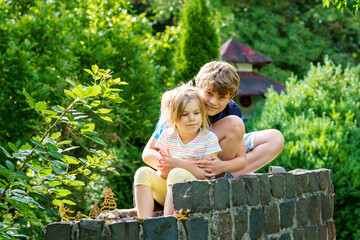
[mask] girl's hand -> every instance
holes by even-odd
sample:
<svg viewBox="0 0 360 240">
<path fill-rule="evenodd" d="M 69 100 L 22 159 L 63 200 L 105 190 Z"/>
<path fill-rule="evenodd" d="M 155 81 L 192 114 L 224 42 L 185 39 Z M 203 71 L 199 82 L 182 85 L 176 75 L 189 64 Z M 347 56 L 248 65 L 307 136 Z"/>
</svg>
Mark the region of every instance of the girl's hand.
<svg viewBox="0 0 360 240">
<path fill-rule="evenodd" d="M 157 166 L 160 176 L 164 178 L 165 179 L 167 179 L 167 177 L 169 173 L 172 168 L 168 167 L 167 166 L 167 162 L 164 161 L 160 159 L 156 159 L 159 161 L 159 165 Z"/>
<path fill-rule="evenodd" d="M 226 161 L 224 161 L 220 160 L 217 156 L 211 155 L 209 156 L 204 156 L 204 158 L 203 159 L 196 162 L 194 164 L 205 171 L 205 176 L 208 177 L 216 176 L 222 173 L 224 173 L 224 164 L 226 164 Z"/>
<path fill-rule="evenodd" d="M 167 154 L 160 152 L 161 157 L 160 161 L 162 161 L 161 166 L 163 167 L 167 167 L 171 168 L 182 167 L 179 165 L 181 165 L 179 161 L 183 161 L 182 159 L 176 158 L 171 155 L 168 149 Z"/>
</svg>

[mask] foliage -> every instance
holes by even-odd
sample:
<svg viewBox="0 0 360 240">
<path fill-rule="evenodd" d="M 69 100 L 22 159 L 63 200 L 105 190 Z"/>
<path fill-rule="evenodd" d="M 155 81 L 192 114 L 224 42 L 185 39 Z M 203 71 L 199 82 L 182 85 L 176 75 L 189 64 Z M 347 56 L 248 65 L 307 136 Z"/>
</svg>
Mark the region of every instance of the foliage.
<svg viewBox="0 0 360 240">
<path fill-rule="evenodd" d="M 325 7 L 329 7 L 331 1 L 332 5 L 333 5 L 343 13 L 345 8 L 349 9 L 352 13 L 355 18 L 360 6 L 360 0 L 323 0 L 323 6 Z"/>
<path fill-rule="evenodd" d="M 212 20 L 212 16 L 206 0 L 184 0 L 183 9 L 181 17 L 182 25 L 182 29 L 180 43 L 175 61 L 176 63 L 176 82 L 186 82 L 192 79 L 203 65 L 208 62 L 218 59 L 219 55 L 219 40 L 214 23 Z"/>
<path fill-rule="evenodd" d="M 282 166 L 289 170 L 299 168 L 308 169 L 327 168 L 333 170 L 333 181 L 335 189 L 335 209 L 334 218 L 337 230 L 337 237 L 341 239 L 358 239 L 360 235 L 360 224 L 358 220 L 360 216 L 360 180 L 359 176 L 360 168 L 359 162 L 360 150 L 358 146 L 360 139 L 360 128 L 358 120 L 360 116 L 360 66 L 354 67 L 348 67 L 343 70 L 340 65 L 336 66 L 333 61 L 325 58 L 323 65 L 312 66 L 302 81 L 292 76 L 287 83 L 287 92 L 279 95 L 272 89 L 267 95 L 265 104 L 259 117 L 246 126 L 252 129 L 261 129 L 274 128 L 278 129 L 283 133 L 285 140 L 285 145 L 281 155 L 270 164 Z"/>
<path fill-rule="evenodd" d="M 36 111 L 44 120 L 45 131 L 41 131 L 18 149 L 13 143 L 9 142 L 8 146 L 12 149 L 12 154 L 0 146 L 7 159 L 3 161 L 6 165 L 0 165 L 0 205 L 1 211 L 0 220 L 0 239 L 11 239 L 17 237 L 27 237 L 30 233 L 24 234 L 26 227 L 21 224 L 26 220 L 28 225 L 42 226 L 41 221 L 35 213 L 45 209 L 37 199 L 41 196 L 52 199 L 52 204 L 56 206 L 71 205 L 76 205 L 76 203 L 65 198 L 72 192 L 68 188 L 75 187 L 81 187 L 86 184 L 79 179 L 80 174 L 90 179 L 96 179 L 100 176 L 92 171 L 96 168 L 111 171 L 115 170 L 109 167 L 110 162 L 116 157 L 111 153 L 107 155 L 103 150 L 89 149 L 86 156 L 76 157 L 72 155 L 80 146 L 75 145 L 65 132 L 70 130 L 76 138 L 83 138 L 91 140 L 96 147 L 105 145 L 102 139 L 98 137 L 95 128 L 95 124 L 92 120 L 96 115 L 106 121 L 112 121 L 107 114 L 112 110 L 100 107 L 101 102 L 106 100 L 118 103 L 123 101 L 119 94 L 119 88 L 114 87 L 127 84 L 119 79 L 113 79 L 110 74 L 111 70 L 100 70 L 97 65 L 93 65 L 92 70 L 86 69 L 84 70 L 92 75 L 92 83 L 88 85 L 77 84 L 69 79 L 65 80 L 70 84 L 72 89 L 63 90 L 68 99 L 66 108 L 60 105 L 49 107 L 45 101 L 36 102 L 24 88 L 23 92 L 30 107 Z"/>
</svg>

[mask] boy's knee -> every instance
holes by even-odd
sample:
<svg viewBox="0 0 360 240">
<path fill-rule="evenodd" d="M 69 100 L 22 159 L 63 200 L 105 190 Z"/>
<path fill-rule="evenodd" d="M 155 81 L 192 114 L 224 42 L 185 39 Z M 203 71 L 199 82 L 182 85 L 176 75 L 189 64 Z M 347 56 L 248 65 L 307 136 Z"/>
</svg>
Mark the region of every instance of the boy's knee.
<svg viewBox="0 0 360 240">
<path fill-rule="evenodd" d="M 243 121 L 238 116 L 232 115 L 230 115 L 223 119 L 226 119 L 226 123 L 223 125 L 225 125 L 227 129 L 226 134 L 229 136 L 233 136 L 240 139 L 240 140 L 244 138 L 243 137 L 245 133 L 245 129 Z"/>
<path fill-rule="evenodd" d="M 282 134 L 279 130 L 274 129 L 272 134 L 273 136 L 273 140 L 278 148 L 281 149 L 283 148 L 284 142 L 284 138 Z"/>
</svg>

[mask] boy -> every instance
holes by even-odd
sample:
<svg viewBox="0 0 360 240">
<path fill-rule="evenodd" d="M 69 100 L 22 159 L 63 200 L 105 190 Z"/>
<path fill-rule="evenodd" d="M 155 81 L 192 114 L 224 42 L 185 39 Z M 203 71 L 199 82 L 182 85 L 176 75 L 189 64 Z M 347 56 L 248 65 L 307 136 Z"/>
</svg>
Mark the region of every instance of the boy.
<svg viewBox="0 0 360 240">
<path fill-rule="evenodd" d="M 235 68 L 227 62 L 218 61 L 214 61 L 204 65 L 195 78 L 196 86 L 199 89 L 200 95 L 205 104 L 209 118 L 212 124 L 211 129 L 217 136 L 222 150 L 217 157 L 210 159 L 202 159 L 193 163 L 207 172 L 207 177 L 218 176 L 225 173 L 232 173 L 225 176 L 229 177 L 237 177 L 244 174 L 252 173 L 264 166 L 275 158 L 281 151 L 283 147 L 284 141 L 282 134 L 277 130 L 272 129 L 254 132 L 245 135 L 245 128 L 243 123 L 241 110 L 232 99 L 237 93 L 240 80 Z M 159 123 L 157 128 L 145 147 L 142 155 L 144 162 L 157 170 L 159 164 L 156 158 L 158 154 L 155 144 L 166 124 Z"/>
</svg>

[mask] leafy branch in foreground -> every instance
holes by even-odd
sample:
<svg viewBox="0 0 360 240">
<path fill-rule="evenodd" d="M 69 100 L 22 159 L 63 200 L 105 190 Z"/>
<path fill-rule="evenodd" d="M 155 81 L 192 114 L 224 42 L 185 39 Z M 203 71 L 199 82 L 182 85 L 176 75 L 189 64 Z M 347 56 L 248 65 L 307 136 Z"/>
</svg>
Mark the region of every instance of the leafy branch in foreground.
<svg viewBox="0 0 360 240">
<path fill-rule="evenodd" d="M 44 208 L 37 201 L 35 196 L 44 196 L 49 197 L 54 205 L 59 206 L 64 204 L 77 205 L 72 201 L 65 199 L 72 192 L 67 188 L 85 186 L 85 182 L 78 180 L 80 175 L 96 180 L 100 175 L 92 173 L 92 169 L 98 168 L 113 171 L 108 164 L 115 158 L 112 153 L 108 154 L 101 150 L 83 148 L 90 154 L 85 157 L 76 157 L 69 154 L 70 151 L 81 147 L 75 145 L 72 140 L 65 137 L 63 127 L 72 132 L 76 139 L 87 139 L 100 145 L 105 145 L 102 139 L 96 136 L 95 126 L 88 114 L 97 115 L 106 121 L 112 122 L 112 119 L 107 115 L 112 109 L 101 108 L 101 101 L 108 100 L 117 103 L 124 102 L 118 93 L 123 90 L 115 87 L 128 84 L 119 78 L 113 79 L 111 75 L 111 70 L 100 70 L 97 65 L 93 65 L 92 70 L 83 69 L 93 77 L 92 85 L 84 86 L 69 79 L 65 80 L 71 84 L 72 88 L 64 91 L 70 102 L 67 107 L 59 106 L 48 107 L 45 101 L 36 102 L 24 88 L 23 93 L 32 109 L 36 110 L 45 120 L 47 126 L 45 131 L 41 132 L 39 136 L 32 137 L 29 142 L 19 148 L 9 141 L 8 145 L 13 153 L 9 153 L 5 148 L 0 147 L 8 159 L 4 161 L 7 166 L 0 165 L 0 239 L 12 239 L 26 236 L 18 233 L 22 227 L 19 220 L 24 219 L 29 223 L 35 225 L 41 225 L 41 221 L 35 216 L 34 211 Z M 78 110 L 80 108 L 85 110 L 87 114 Z"/>
</svg>

